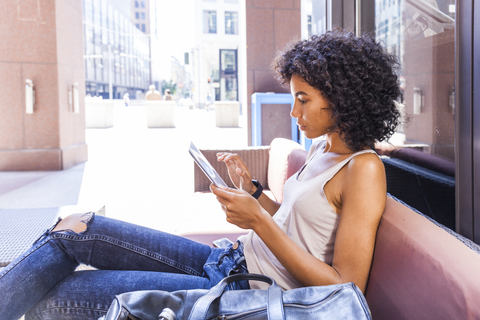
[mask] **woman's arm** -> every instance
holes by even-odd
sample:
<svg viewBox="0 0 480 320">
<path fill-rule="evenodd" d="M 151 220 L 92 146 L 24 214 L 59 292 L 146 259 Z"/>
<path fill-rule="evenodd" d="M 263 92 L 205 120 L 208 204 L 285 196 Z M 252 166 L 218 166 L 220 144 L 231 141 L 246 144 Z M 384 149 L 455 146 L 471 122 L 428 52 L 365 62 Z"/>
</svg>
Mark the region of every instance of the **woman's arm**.
<svg viewBox="0 0 480 320">
<path fill-rule="evenodd" d="M 262 193 L 258 199 L 258 201 L 263 208 L 269 213 L 269 215 L 273 217 L 280 207 L 280 203 L 273 200 L 264 193 L 262 191 Z M 256 186 L 255 189 L 253 192 L 257 191 L 256 190 Z"/>
<path fill-rule="evenodd" d="M 252 178 L 250 173 L 248 169 L 242 159 L 237 154 L 227 153 L 217 153 L 217 160 L 224 162 L 227 166 L 228 172 L 231 180 L 237 189 L 244 190 L 250 194 L 250 195 L 254 194 L 257 188 L 252 182 Z M 272 216 L 274 215 L 280 206 L 280 203 L 276 202 L 266 195 L 263 192 L 258 199 L 258 201 L 263 208 Z"/>
<path fill-rule="evenodd" d="M 341 204 L 341 215 L 336 237 L 332 267 L 308 253 L 291 240 L 267 213 L 260 208 L 247 203 L 246 199 L 236 191 L 212 189 L 224 207 L 228 221 L 246 229 L 253 229 L 269 248 L 279 261 L 296 280 L 303 286 L 328 285 L 349 282 L 354 282 L 363 292 L 365 291 L 372 259 L 376 233 L 381 216 L 384 210 L 386 199 L 386 185 L 383 164 L 374 154 L 375 160 L 371 157 L 360 155 L 351 160 L 347 166 L 342 169 L 338 185 L 338 199 Z"/>
<path fill-rule="evenodd" d="M 353 281 L 364 293 L 366 288 L 370 271 L 374 251 L 376 236 L 379 224 L 386 205 L 387 191 L 385 171 L 383 163 L 375 154 L 370 153 L 357 156 L 350 161 L 343 173 L 344 179 L 341 179 L 341 212 L 339 225 L 337 231 L 332 266 L 341 276 L 342 282 Z"/>
</svg>

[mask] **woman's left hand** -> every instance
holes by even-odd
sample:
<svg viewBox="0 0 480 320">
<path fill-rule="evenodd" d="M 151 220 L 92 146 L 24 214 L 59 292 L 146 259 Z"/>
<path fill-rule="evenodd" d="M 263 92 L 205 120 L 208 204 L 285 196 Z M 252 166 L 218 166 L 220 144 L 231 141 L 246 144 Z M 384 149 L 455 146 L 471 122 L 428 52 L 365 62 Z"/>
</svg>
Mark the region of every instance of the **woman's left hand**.
<svg viewBox="0 0 480 320">
<path fill-rule="evenodd" d="M 260 225 L 262 219 L 266 217 L 270 217 L 270 214 L 262 208 L 258 201 L 245 191 L 228 188 L 220 188 L 212 184 L 210 188 L 212 192 L 216 195 L 217 199 L 220 203 L 226 215 L 227 222 L 231 223 L 243 229 L 251 229 L 255 230 L 255 227 Z"/>
</svg>

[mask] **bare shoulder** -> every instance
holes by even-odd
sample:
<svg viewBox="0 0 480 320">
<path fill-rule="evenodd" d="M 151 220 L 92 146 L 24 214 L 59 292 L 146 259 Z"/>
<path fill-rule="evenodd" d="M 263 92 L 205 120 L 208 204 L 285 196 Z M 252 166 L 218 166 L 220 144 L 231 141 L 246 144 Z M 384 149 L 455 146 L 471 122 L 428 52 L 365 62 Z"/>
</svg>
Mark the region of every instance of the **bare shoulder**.
<svg viewBox="0 0 480 320">
<path fill-rule="evenodd" d="M 379 157 L 375 154 L 371 153 L 365 153 L 356 156 L 349 161 L 347 168 L 349 178 L 356 178 L 354 177 L 362 178 L 366 177 L 369 181 L 375 177 L 378 178 L 385 175 L 385 169 L 383 163 Z"/>
<path fill-rule="evenodd" d="M 382 213 L 384 209 L 386 198 L 386 177 L 383 163 L 379 157 L 372 153 L 359 154 L 351 160 L 346 167 L 346 179 L 343 180 L 342 191 L 343 209 L 352 208 L 367 207 L 370 209 L 364 211 L 376 215 Z"/>
<path fill-rule="evenodd" d="M 357 208 L 360 204 L 366 204 L 374 202 L 380 204 L 379 210 L 382 211 L 381 205 L 385 201 L 381 198 L 386 198 L 386 182 L 385 171 L 383 163 L 376 154 L 370 153 L 363 153 L 352 158 L 325 187 L 325 193 L 332 206 L 338 214 L 342 214 L 349 205 L 353 208 Z"/>
</svg>

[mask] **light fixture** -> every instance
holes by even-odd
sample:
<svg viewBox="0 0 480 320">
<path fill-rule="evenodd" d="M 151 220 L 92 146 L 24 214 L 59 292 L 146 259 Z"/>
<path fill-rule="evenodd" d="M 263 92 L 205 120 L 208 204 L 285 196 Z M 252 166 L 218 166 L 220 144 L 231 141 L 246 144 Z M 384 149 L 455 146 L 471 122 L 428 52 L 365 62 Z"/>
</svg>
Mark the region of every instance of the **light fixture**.
<svg viewBox="0 0 480 320">
<path fill-rule="evenodd" d="M 423 96 L 421 88 L 415 87 L 412 89 L 414 90 L 413 99 L 413 113 L 416 115 L 421 114 L 423 107 Z"/>
<path fill-rule="evenodd" d="M 25 84 L 25 97 L 26 113 L 29 114 L 33 114 L 34 107 L 35 101 L 35 92 L 33 88 L 33 84 L 32 80 L 28 79 L 26 79 Z"/>
<path fill-rule="evenodd" d="M 68 93 L 69 99 L 69 105 L 74 113 L 79 113 L 79 101 L 78 86 L 78 82 L 75 82 L 71 87 L 71 88 Z"/>
<path fill-rule="evenodd" d="M 449 111 L 452 113 L 450 114 L 455 114 L 455 87 L 453 86 L 449 95 Z"/>
<path fill-rule="evenodd" d="M 78 82 L 76 82 L 72 85 L 73 99 L 73 112 L 75 113 L 79 113 L 79 95 L 78 86 Z"/>
</svg>

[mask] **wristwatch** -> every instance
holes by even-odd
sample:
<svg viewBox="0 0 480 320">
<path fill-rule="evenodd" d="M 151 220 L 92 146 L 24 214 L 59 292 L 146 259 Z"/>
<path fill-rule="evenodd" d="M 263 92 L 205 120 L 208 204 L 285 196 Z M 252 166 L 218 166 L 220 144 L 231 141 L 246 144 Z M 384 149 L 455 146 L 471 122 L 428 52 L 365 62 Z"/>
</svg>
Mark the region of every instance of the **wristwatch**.
<svg viewBox="0 0 480 320">
<path fill-rule="evenodd" d="M 256 199 L 258 199 L 262 193 L 263 191 L 263 186 L 256 180 L 252 180 L 252 182 L 257 188 L 257 190 L 251 195 Z"/>
</svg>

